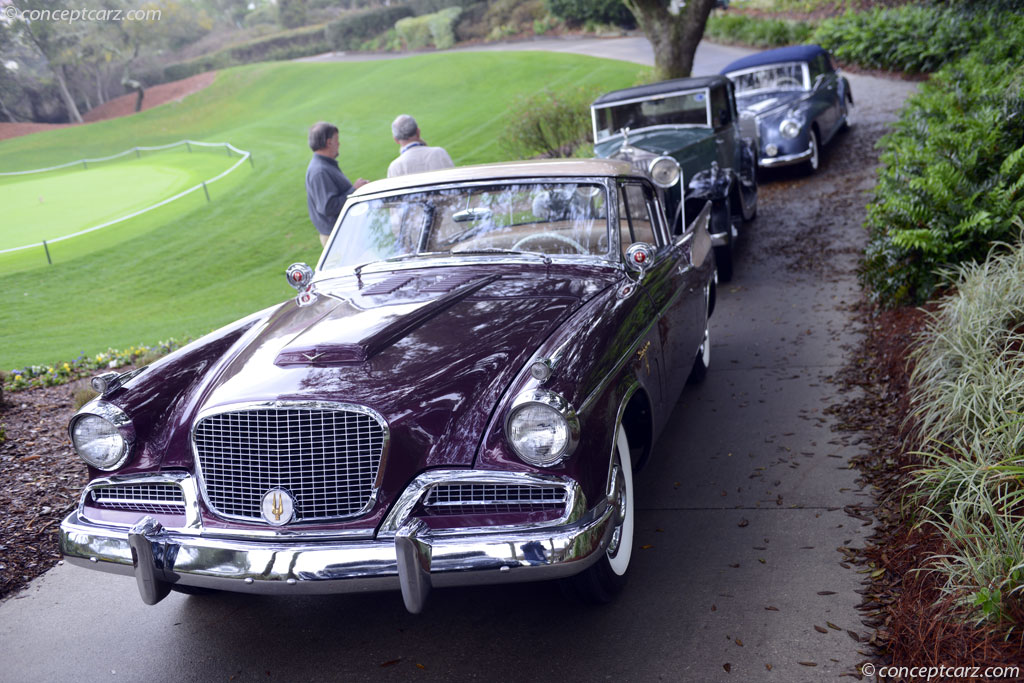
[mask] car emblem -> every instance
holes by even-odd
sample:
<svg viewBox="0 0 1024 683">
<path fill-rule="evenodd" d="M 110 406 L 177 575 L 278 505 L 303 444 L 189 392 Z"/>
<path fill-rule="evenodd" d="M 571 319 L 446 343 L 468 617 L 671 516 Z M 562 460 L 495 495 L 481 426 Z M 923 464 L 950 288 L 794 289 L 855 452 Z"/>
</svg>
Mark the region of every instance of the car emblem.
<svg viewBox="0 0 1024 683">
<path fill-rule="evenodd" d="M 307 361 L 312 363 L 325 354 L 321 352 L 319 353 L 302 353 L 303 356 Z"/>
<path fill-rule="evenodd" d="M 651 347 L 651 342 L 647 341 L 645 345 L 637 352 L 638 360 L 643 361 L 646 366 L 646 371 L 649 376 L 651 371 L 650 368 L 649 359 L 648 355 Z"/>
<path fill-rule="evenodd" d="M 294 499 L 289 493 L 281 489 L 272 489 L 263 496 L 261 504 L 261 511 L 263 519 L 268 523 L 274 526 L 283 526 L 291 521 L 294 515 Z"/>
</svg>

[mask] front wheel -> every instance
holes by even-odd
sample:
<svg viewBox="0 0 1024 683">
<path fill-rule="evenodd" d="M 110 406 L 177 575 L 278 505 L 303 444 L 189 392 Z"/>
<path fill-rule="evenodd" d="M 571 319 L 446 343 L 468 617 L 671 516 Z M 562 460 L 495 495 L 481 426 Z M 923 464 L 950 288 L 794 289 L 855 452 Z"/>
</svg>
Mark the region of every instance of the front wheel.
<svg viewBox="0 0 1024 683">
<path fill-rule="evenodd" d="M 820 163 L 820 148 L 816 131 L 812 127 L 809 137 L 809 149 L 811 154 L 807 162 L 807 169 L 809 173 L 814 173 L 819 169 Z"/>
<path fill-rule="evenodd" d="M 727 200 L 712 209 L 710 230 L 713 234 L 726 236 L 726 244 L 714 247 L 715 262 L 719 281 L 728 283 L 733 277 L 733 256 L 734 244 L 738 236 L 738 230 L 733 222 L 730 208 L 730 204 Z"/>
<path fill-rule="evenodd" d="M 586 602 L 601 604 L 610 602 L 625 586 L 634 541 L 634 495 L 630 449 L 624 428 L 620 425 L 616 431 L 615 456 L 612 475 L 614 483 L 614 510 L 615 527 L 603 556 L 592 566 L 580 574 L 568 579 L 570 591 Z"/>
</svg>

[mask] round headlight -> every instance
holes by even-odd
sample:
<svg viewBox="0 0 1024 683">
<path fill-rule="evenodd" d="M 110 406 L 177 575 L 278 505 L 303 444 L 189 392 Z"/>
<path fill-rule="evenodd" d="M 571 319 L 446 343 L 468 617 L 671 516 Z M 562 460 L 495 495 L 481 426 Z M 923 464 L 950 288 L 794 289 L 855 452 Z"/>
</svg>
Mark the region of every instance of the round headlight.
<svg viewBox="0 0 1024 683">
<path fill-rule="evenodd" d="M 791 139 L 796 137 L 800 131 L 800 127 L 797 122 L 786 118 L 780 125 L 780 132 L 783 137 Z"/>
<path fill-rule="evenodd" d="M 540 403 L 529 403 L 515 409 L 509 420 L 509 442 L 518 455 L 527 462 L 536 466 L 546 467 L 558 463 L 564 454 L 570 442 L 571 432 L 568 422 L 564 416 L 553 407 Z"/>
<path fill-rule="evenodd" d="M 674 158 L 663 156 L 655 159 L 650 163 L 649 170 L 649 174 L 653 182 L 658 186 L 662 188 L 672 187 L 678 182 L 681 175 L 681 169 L 679 164 Z"/>
<path fill-rule="evenodd" d="M 117 426 L 105 418 L 90 414 L 84 414 L 75 421 L 71 430 L 71 436 L 75 449 L 79 456 L 89 464 L 101 470 L 112 470 L 120 466 L 127 452 L 128 445 Z"/>
</svg>

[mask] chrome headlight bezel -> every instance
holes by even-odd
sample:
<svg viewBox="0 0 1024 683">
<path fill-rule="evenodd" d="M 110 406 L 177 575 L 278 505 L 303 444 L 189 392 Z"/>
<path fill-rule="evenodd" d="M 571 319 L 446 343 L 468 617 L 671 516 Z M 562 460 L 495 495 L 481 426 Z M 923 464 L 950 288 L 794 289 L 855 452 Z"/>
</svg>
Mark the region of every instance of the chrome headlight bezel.
<svg viewBox="0 0 1024 683">
<path fill-rule="evenodd" d="M 669 156 L 660 156 L 651 160 L 648 165 L 648 174 L 654 184 L 663 189 L 667 189 L 672 187 L 679 183 L 682 176 L 681 166 L 677 160 Z M 659 180 L 659 174 L 664 174 L 663 180 Z"/>
<path fill-rule="evenodd" d="M 795 138 L 800 134 L 801 126 L 800 122 L 791 118 L 786 118 L 780 123 L 779 128 L 780 135 L 787 139 L 791 139 Z"/>
<path fill-rule="evenodd" d="M 102 471 L 113 471 L 122 467 L 131 455 L 135 441 L 135 429 L 130 419 L 124 411 L 112 404 L 101 400 L 88 404 L 70 420 L 68 427 L 68 432 L 75 450 L 79 457 L 92 467 Z M 75 430 L 87 419 L 104 420 L 112 429 L 107 432 L 119 438 L 112 441 L 113 448 L 109 451 L 110 457 L 100 459 L 85 453 L 85 444 L 81 443 L 80 433 Z"/>
<path fill-rule="evenodd" d="M 562 396 L 543 388 L 521 393 L 513 402 L 505 422 L 505 432 L 506 440 L 513 452 L 526 463 L 537 467 L 550 468 L 560 464 L 573 453 L 578 444 L 580 435 L 580 425 L 576 412 Z M 520 421 L 529 420 L 531 415 L 548 415 L 556 425 L 557 430 L 564 431 L 564 435 L 553 438 L 548 451 L 543 453 L 526 450 L 523 439 L 517 439 L 516 434 L 529 427 Z"/>
</svg>

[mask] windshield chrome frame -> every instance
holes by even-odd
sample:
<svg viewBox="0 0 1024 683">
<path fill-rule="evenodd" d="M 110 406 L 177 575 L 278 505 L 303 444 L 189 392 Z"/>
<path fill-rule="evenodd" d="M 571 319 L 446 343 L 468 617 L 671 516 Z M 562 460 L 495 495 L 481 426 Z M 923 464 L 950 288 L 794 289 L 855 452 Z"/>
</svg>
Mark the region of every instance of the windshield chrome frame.
<svg viewBox="0 0 1024 683">
<path fill-rule="evenodd" d="M 542 263 L 540 257 L 544 256 L 552 263 L 572 265 L 587 264 L 623 268 L 618 251 L 617 237 L 610 228 L 614 210 L 613 205 L 617 198 L 615 184 L 617 176 L 526 176 L 521 178 L 496 178 L 418 186 L 351 197 L 345 203 L 328 241 L 317 262 L 313 283 L 348 275 L 354 275 L 358 267 L 361 274 L 388 271 L 422 268 L 426 265 L 437 267 L 466 264 L 468 260 L 474 263 L 504 263 L 523 264 Z M 453 254 L 441 257 L 435 256 L 412 257 L 398 261 L 380 260 L 362 264 L 347 265 L 329 270 L 323 268 L 326 258 L 335 239 L 337 229 L 351 207 L 358 203 L 398 196 L 456 189 L 508 185 L 543 184 L 594 184 L 602 186 L 606 194 L 606 229 L 609 235 L 609 249 L 604 255 L 582 254 L 573 256 L 544 254 L 537 252 L 478 254 L 473 253 Z M 614 199 L 608 203 L 610 197 Z"/>
<path fill-rule="evenodd" d="M 613 133 L 603 138 L 598 137 L 597 119 L 596 112 L 600 109 L 606 109 L 634 103 L 663 99 L 670 97 L 680 96 L 702 92 L 705 94 L 705 120 L 709 123 L 703 124 L 664 124 L 656 126 L 647 126 L 631 130 L 649 130 L 661 128 L 687 128 L 691 127 L 712 128 L 711 95 L 709 87 L 671 91 L 654 95 L 621 100 L 614 102 L 598 105 L 591 105 L 592 125 L 595 144 L 597 144 L 621 135 L 621 133 Z"/>
<path fill-rule="evenodd" d="M 808 93 L 812 88 L 810 87 L 809 66 L 807 62 L 799 61 L 790 61 L 788 62 L 782 62 L 763 64 L 758 66 L 726 73 L 726 77 L 733 82 L 735 96 L 740 97 L 767 92 L 773 92 L 781 89 L 778 88 L 761 88 L 742 91 L 738 91 L 735 87 L 736 84 L 734 78 L 758 71 L 775 67 L 798 66 L 801 68 L 802 80 L 803 85 L 800 92 Z"/>
</svg>

